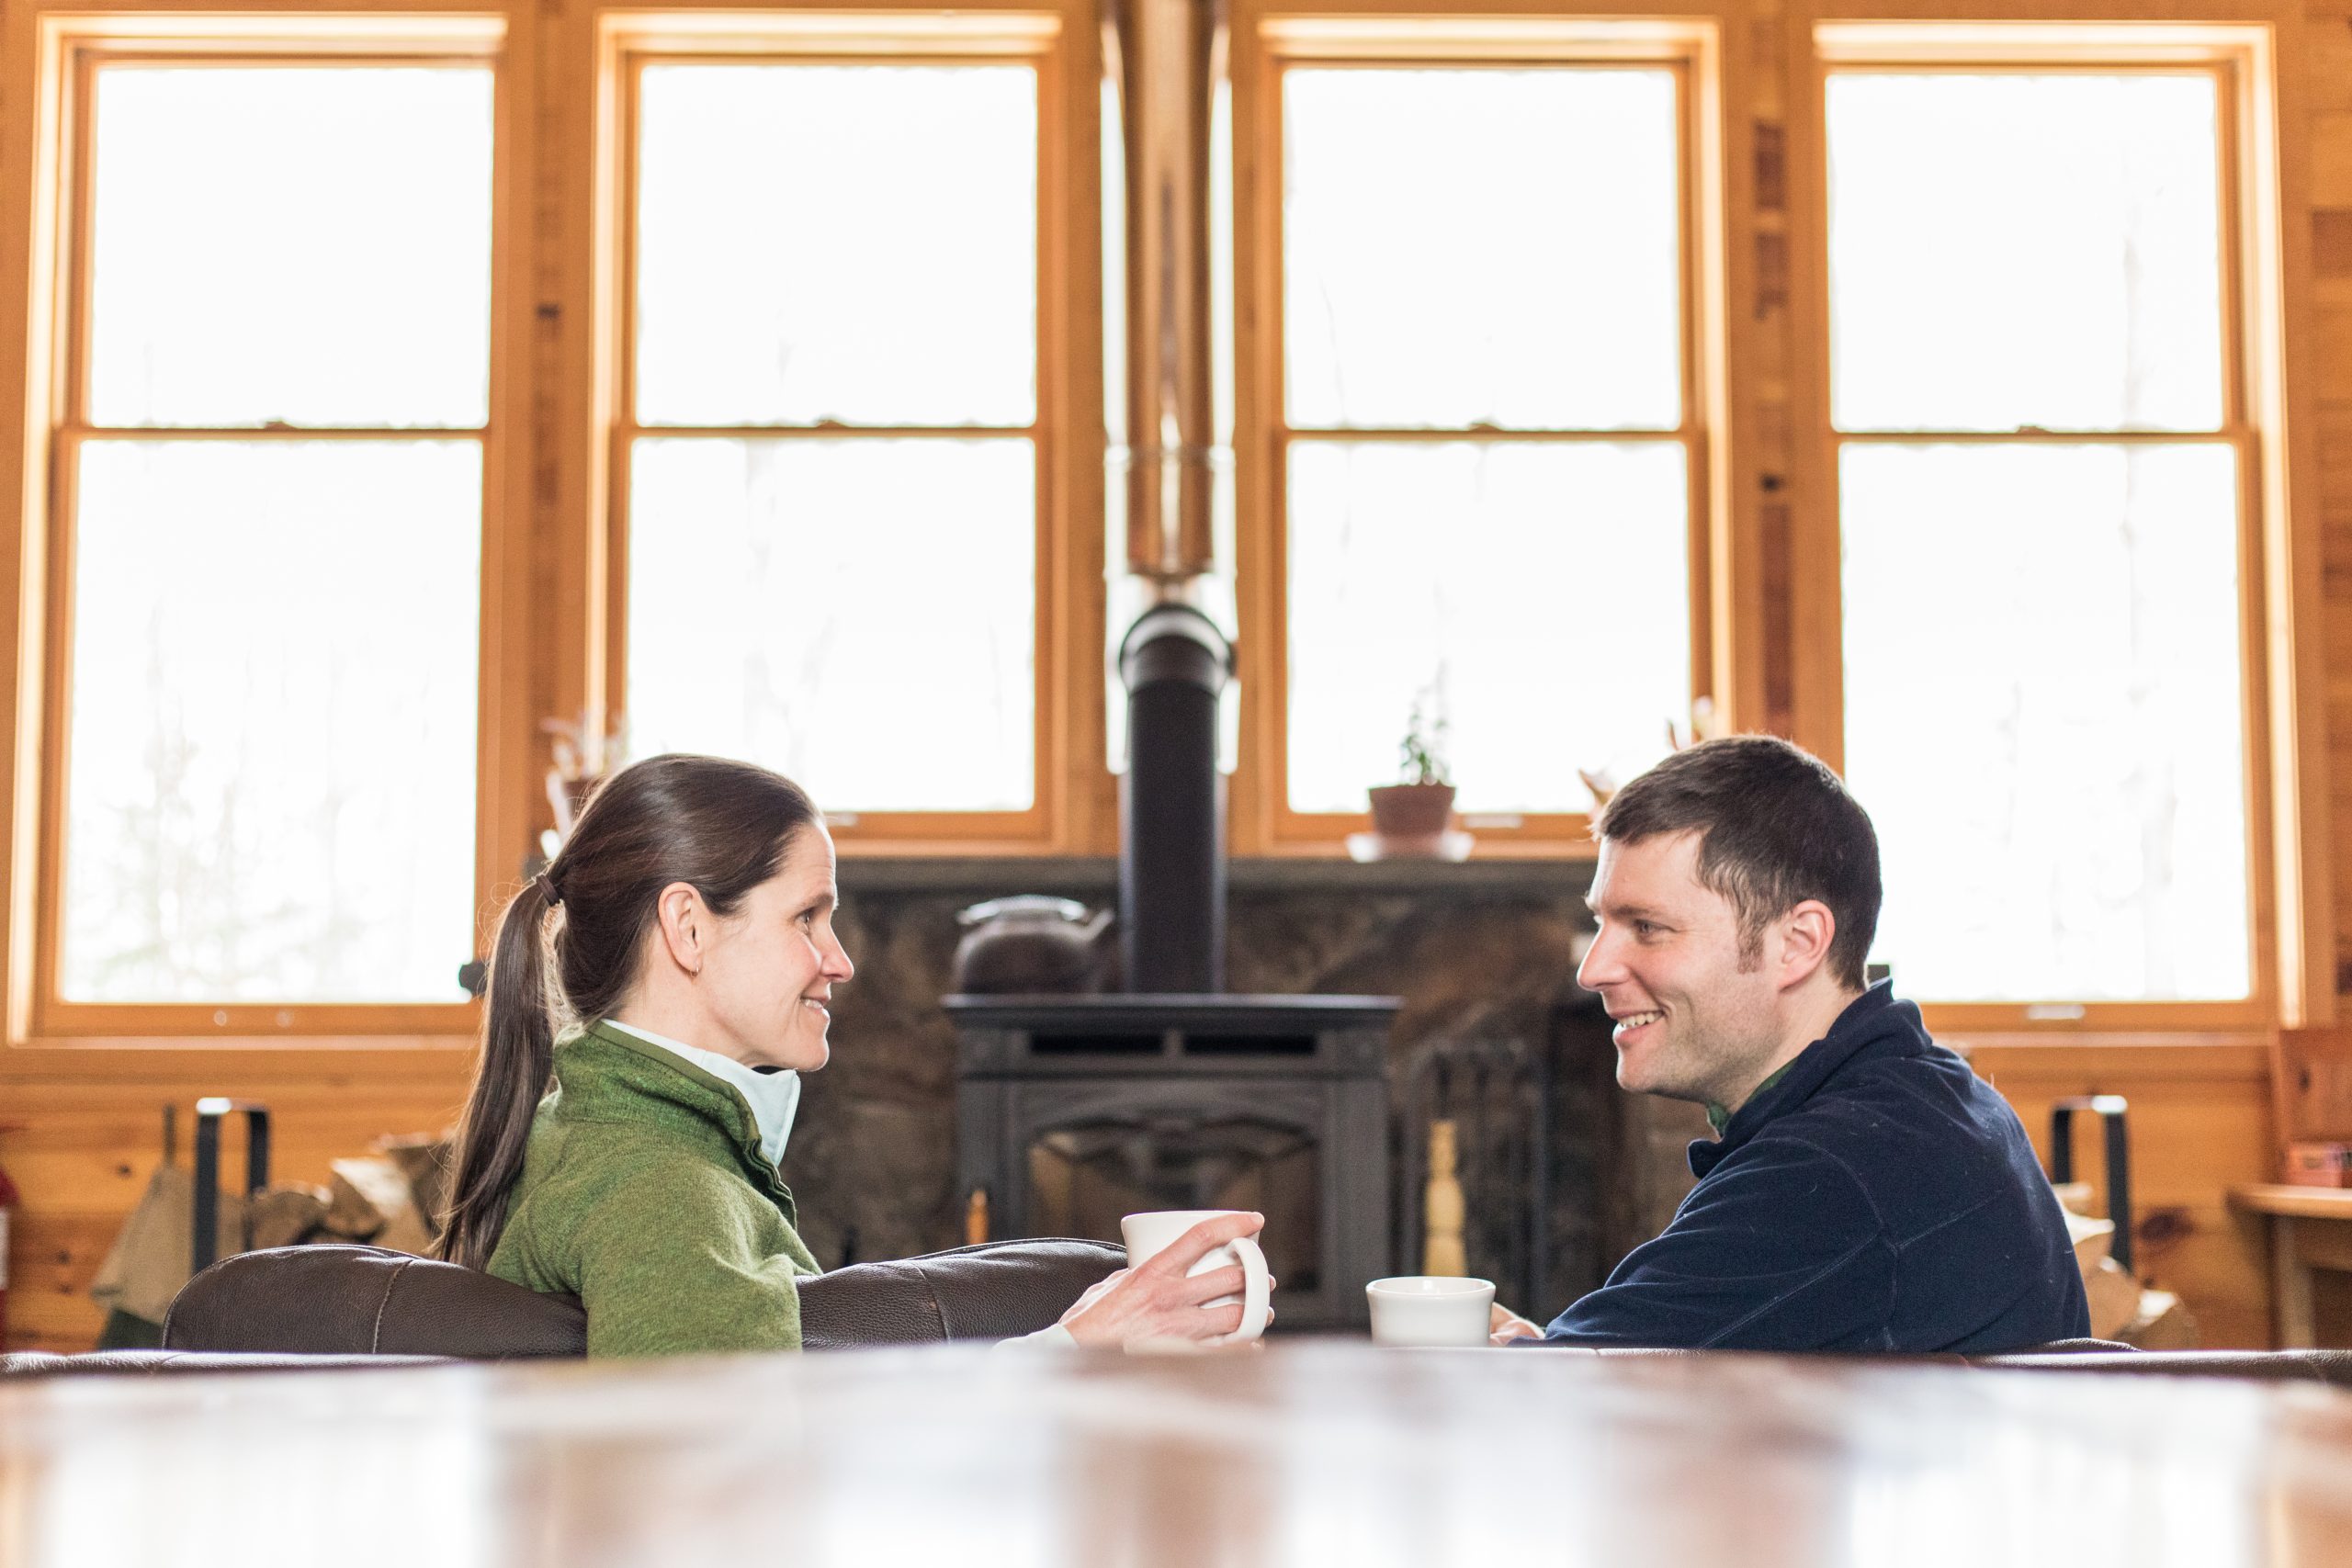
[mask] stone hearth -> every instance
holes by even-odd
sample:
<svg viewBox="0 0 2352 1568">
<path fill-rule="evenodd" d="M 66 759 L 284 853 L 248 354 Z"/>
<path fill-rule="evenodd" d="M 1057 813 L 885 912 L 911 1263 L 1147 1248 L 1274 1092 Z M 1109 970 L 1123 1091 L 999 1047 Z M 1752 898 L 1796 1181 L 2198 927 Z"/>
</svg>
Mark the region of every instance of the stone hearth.
<svg viewBox="0 0 2352 1568">
<path fill-rule="evenodd" d="M 1698 1112 L 1617 1090 L 1605 1020 L 1572 979 L 1576 955 L 1591 921 L 1581 902 L 1590 873 L 1583 863 L 1353 863 L 1236 861 L 1231 866 L 1227 982 L 1232 992 L 1394 995 L 1402 1000 L 1387 1044 L 1396 1067 L 1435 1041 L 1518 1039 L 1550 1054 L 1554 1079 L 1549 1159 L 1553 1191 L 1546 1300 L 1512 1304 L 1546 1315 L 1600 1280 L 1619 1255 L 1662 1225 L 1689 1183 L 1680 1146 L 1705 1130 Z M 939 1000 L 950 989 L 956 909 L 983 897 L 1014 892 L 1061 893 L 1102 908 L 1114 902 L 1115 864 L 1102 861 L 843 861 L 841 930 L 859 975 L 836 996 L 832 1064 L 808 1077 L 785 1169 L 799 1201 L 803 1234 L 821 1262 L 901 1256 L 960 1244 L 965 1213 L 956 1172 L 955 1027 Z"/>
</svg>

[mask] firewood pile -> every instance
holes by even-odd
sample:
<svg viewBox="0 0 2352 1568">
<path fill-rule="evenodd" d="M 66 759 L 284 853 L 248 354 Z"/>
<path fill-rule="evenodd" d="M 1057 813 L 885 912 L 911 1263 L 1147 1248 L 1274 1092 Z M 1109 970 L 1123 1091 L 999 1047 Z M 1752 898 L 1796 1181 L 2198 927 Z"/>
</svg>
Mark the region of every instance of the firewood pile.
<svg viewBox="0 0 2352 1568">
<path fill-rule="evenodd" d="M 449 1147 L 447 1138 L 413 1134 L 378 1139 L 371 1155 L 332 1161 L 328 1185 L 275 1183 L 247 1202 L 248 1247 L 254 1249 L 318 1243 L 358 1243 L 421 1255 L 428 1253 L 444 1195 Z"/>
<path fill-rule="evenodd" d="M 309 1244 L 358 1243 L 421 1255 L 428 1253 L 445 1190 L 450 1150 L 447 1136 L 416 1134 L 379 1139 L 368 1156 L 334 1160 L 328 1185 L 277 1182 L 251 1196 L 225 1190 L 218 1196 L 215 1256 L 225 1258 L 239 1251 Z M 101 1348 L 158 1345 L 170 1303 L 191 1274 L 194 1182 L 188 1168 L 173 1163 L 167 1152 L 95 1276 L 89 1293 L 107 1315 Z"/>
<path fill-rule="evenodd" d="M 2199 1347 L 2198 1328 L 2193 1319 L 2176 1293 L 2149 1287 L 2109 1255 L 2116 1224 L 2110 1219 L 2085 1215 L 2091 1196 L 2089 1185 L 2082 1181 L 2055 1184 L 2086 1289 L 2092 1337 L 2132 1344 L 2146 1349 L 2190 1349 Z"/>
</svg>

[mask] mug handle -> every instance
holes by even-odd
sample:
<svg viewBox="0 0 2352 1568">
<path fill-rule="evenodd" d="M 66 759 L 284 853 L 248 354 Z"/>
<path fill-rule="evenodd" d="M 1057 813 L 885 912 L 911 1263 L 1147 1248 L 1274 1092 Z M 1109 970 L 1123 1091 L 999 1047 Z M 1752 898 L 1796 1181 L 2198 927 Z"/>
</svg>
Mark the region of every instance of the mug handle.
<svg viewBox="0 0 2352 1568">
<path fill-rule="evenodd" d="M 1242 1320 L 1237 1330 L 1215 1342 L 1223 1345 L 1245 1343 L 1261 1337 L 1268 1323 L 1270 1289 L 1268 1268 L 1262 1252 L 1254 1237 L 1241 1236 L 1228 1243 L 1241 1262 L 1245 1271 Z"/>
</svg>

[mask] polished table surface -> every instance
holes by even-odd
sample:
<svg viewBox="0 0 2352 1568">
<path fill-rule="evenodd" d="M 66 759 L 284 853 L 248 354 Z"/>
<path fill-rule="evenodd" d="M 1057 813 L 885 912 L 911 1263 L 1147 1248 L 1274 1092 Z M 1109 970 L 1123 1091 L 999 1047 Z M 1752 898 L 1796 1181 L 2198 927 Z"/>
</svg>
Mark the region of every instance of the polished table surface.
<svg viewBox="0 0 2352 1568">
<path fill-rule="evenodd" d="M 751 1564 L 1145 1565 L 1732 1564 L 1735 1568 L 2053 1563 L 2072 1567 L 2352 1562 L 2352 1395 L 2317 1386 L 1735 1357 L 1607 1358 L 1539 1350 L 1399 1352 L 1337 1340 L 1279 1343 L 1261 1354 L 1181 1359 L 940 1348 L 621 1366 L 458 1367 L 159 1378 L 64 1378 L 0 1384 L 0 1563 L 99 1568 L 108 1564 Z"/>
</svg>

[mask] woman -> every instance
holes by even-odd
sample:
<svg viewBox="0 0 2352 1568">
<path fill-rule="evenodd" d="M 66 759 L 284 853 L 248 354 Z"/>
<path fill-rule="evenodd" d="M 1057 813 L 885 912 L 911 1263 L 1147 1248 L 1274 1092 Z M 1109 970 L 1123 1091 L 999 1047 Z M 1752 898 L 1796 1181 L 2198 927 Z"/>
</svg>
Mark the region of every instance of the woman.
<svg viewBox="0 0 2352 1568">
<path fill-rule="evenodd" d="M 817 809 L 796 784 L 754 765 L 668 754 L 627 767 L 594 795 L 556 861 L 506 907 L 493 950 L 481 1058 L 461 1124 L 439 1256 L 543 1292 L 576 1293 L 585 1308 L 592 1357 L 800 1348 L 797 1277 L 820 1271 L 796 1230 L 794 1201 L 776 1172 L 798 1100 L 798 1074 L 826 1065 L 831 990 L 854 973 L 831 923 L 837 900 L 833 847 Z M 1242 1290 L 1238 1267 L 1186 1279 L 1183 1270 L 1214 1247 L 1259 1228 L 1259 1215 L 1207 1221 L 1140 1269 L 1122 1271 L 1087 1292 L 1040 1338 L 1102 1347 L 1148 1339 L 1207 1339 L 1238 1328 L 1241 1306 L 1203 1304 Z M 558 1016 L 584 1027 L 557 1046 Z"/>
</svg>

